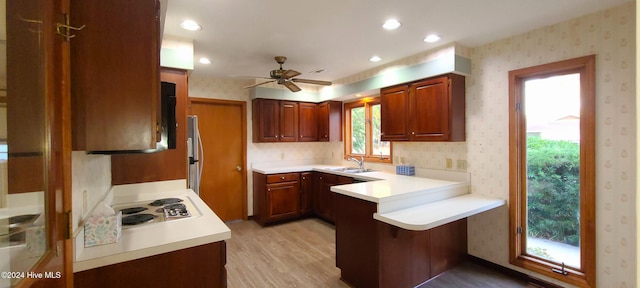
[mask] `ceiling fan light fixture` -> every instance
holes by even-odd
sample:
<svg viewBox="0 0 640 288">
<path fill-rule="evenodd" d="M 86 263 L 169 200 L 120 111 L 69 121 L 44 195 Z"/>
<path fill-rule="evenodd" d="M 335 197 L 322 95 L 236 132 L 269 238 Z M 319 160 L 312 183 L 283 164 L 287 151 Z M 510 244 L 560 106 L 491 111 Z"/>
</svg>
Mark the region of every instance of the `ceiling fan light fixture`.
<svg viewBox="0 0 640 288">
<path fill-rule="evenodd" d="M 424 42 L 429 43 L 433 43 L 438 41 L 442 38 L 441 37 L 435 34 L 430 34 L 432 35 L 428 35 L 425 39 L 424 37 Z"/>
<path fill-rule="evenodd" d="M 183 29 L 191 31 L 197 31 L 202 30 L 202 27 L 196 22 L 192 20 L 184 20 L 180 25 Z"/>
<path fill-rule="evenodd" d="M 372 62 L 378 62 L 382 60 L 379 56 L 371 56 L 373 57 L 369 58 L 369 61 Z"/>
<path fill-rule="evenodd" d="M 386 30 L 394 30 L 400 27 L 401 25 L 401 24 L 398 20 L 394 19 L 389 19 L 384 23 L 382 27 Z"/>
</svg>

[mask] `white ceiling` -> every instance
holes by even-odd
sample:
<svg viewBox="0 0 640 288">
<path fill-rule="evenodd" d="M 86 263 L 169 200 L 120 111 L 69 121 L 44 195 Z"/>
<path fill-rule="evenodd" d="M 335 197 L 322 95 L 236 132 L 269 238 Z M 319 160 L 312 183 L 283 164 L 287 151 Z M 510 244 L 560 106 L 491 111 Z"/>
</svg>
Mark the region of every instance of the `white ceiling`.
<svg viewBox="0 0 640 288">
<path fill-rule="evenodd" d="M 625 3 L 630 0 L 380 0 L 169 0 L 163 34 L 193 39 L 196 64 L 192 75 L 225 78 L 243 76 L 268 76 L 269 71 L 278 67 L 273 57 L 279 55 L 289 57 L 284 67 L 302 72 L 301 78 L 306 78 L 332 81 L 452 42 L 456 42 L 468 47 L 473 47 Z M 178 24 L 187 18 L 199 22 L 204 29 L 194 32 L 183 30 Z M 403 24 L 398 30 L 386 31 L 381 26 L 388 18 L 396 18 Z M 443 38 L 438 42 L 431 44 L 423 42 L 424 36 L 435 32 Z M 205 65 L 196 62 L 200 57 L 209 57 L 213 64 Z M 374 55 L 380 56 L 383 60 L 374 64 L 367 59 Z M 319 69 L 325 69 L 322 73 L 308 73 Z"/>
</svg>

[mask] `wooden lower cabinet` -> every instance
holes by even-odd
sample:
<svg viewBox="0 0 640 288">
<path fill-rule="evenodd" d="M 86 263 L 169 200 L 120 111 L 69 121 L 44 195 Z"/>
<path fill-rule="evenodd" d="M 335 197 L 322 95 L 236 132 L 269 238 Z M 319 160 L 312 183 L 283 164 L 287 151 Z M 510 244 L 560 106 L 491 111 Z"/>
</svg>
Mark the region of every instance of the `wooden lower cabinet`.
<svg viewBox="0 0 640 288">
<path fill-rule="evenodd" d="M 253 171 L 254 214 L 254 220 L 261 225 L 283 220 L 294 219 L 300 215 L 300 188 L 299 173 L 287 173 L 266 175 Z"/>
<path fill-rule="evenodd" d="M 375 203 L 339 194 L 335 194 L 336 253 L 336 266 L 341 269 L 341 279 L 354 287 L 378 287 L 382 288 L 393 287 L 414 287 L 426 281 L 459 264 L 466 257 L 467 229 L 467 223 L 466 218 L 424 231 L 413 231 L 407 230 L 375 220 L 371 216 L 378 210 Z"/>
<path fill-rule="evenodd" d="M 315 177 L 314 178 L 315 172 L 304 172 L 300 174 L 300 215 L 304 216 L 311 215 L 314 210 L 313 208 L 315 196 L 315 186 L 316 182 L 314 181 Z"/>
<path fill-rule="evenodd" d="M 214 288 L 227 287 L 226 270 L 226 242 L 221 241 L 166 253 L 74 273 L 74 287 L 81 288 L 87 287 L 98 288 L 131 288 L 148 287 L 161 288 L 184 287 L 210 287 Z"/>
<path fill-rule="evenodd" d="M 331 223 L 335 223 L 335 209 L 334 198 L 336 193 L 331 191 L 331 186 L 349 184 L 353 183 L 353 178 L 336 175 L 335 174 L 316 172 L 316 196 L 314 204 L 314 211 L 317 216 Z"/>
</svg>

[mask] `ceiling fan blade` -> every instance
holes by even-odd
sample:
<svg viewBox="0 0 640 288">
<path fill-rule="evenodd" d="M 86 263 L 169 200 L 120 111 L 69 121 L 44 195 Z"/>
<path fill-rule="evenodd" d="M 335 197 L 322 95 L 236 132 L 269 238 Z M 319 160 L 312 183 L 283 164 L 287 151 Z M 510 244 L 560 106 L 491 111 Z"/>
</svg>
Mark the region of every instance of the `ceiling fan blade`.
<svg viewBox="0 0 640 288">
<path fill-rule="evenodd" d="M 287 79 L 301 75 L 301 73 L 297 71 L 293 70 L 287 70 L 282 74 L 282 78 Z"/>
<path fill-rule="evenodd" d="M 311 84 L 328 86 L 332 85 L 332 82 L 328 81 L 314 80 L 309 79 L 305 79 L 295 78 L 296 79 L 291 79 L 291 81 L 301 83 Z"/>
<path fill-rule="evenodd" d="M 271 81 L 266 81 L 259 83 L 258 83 L 244 87 L 246 89 L 254 87 L 265 84 L 277 81 L 275 80 L 269 80 Z"/>
<path fill-rule="evenodd" d="M 291 92 L 297 92 L 302 90 L 296 85 L 293 82 L 287 81 L 282 84 L 287 87 Z"/>
</svg>

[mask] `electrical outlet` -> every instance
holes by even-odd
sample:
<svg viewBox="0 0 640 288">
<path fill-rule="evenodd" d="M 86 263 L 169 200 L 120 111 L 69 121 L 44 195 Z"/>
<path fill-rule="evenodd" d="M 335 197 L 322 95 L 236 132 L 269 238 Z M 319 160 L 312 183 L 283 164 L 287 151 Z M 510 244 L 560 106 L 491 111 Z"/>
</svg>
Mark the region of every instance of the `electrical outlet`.
<svg viewBox="0 0 640 288">
<path fill-rule="evenodd" d="M 467 170 L 467 161 L 465 160 L 457 160 L 457 169 L 460 170 Z"/>
<path fill-rule="evenodd" d="M 452 165 L 453 167 L 452 163 L 452 159 L 450 158 L 446 158 L 446 169 L 451 169 L 453 168 Z"/>
</svg>

